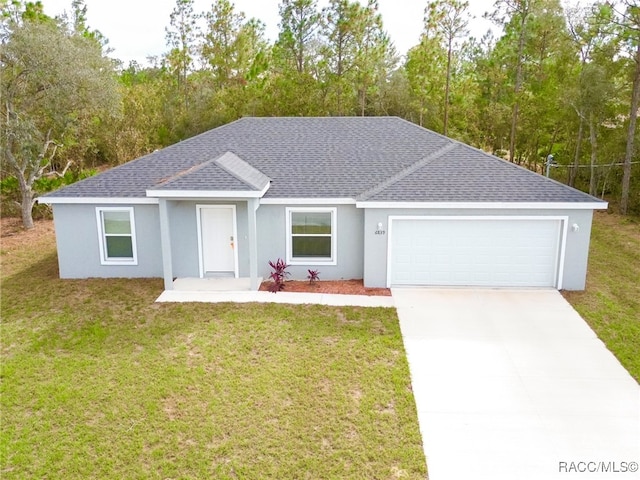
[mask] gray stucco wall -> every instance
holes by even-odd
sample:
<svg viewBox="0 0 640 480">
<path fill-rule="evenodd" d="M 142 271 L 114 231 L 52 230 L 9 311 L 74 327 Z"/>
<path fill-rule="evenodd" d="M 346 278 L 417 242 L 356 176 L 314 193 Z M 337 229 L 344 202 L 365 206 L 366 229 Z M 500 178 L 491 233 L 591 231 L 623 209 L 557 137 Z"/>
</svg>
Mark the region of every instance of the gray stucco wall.
<svg viewBox="0 0 640 480">
<path fill-rule="evenodd" d="M 108 205 L 78 205 L 59 204 L 53 205 L 61 278 L 116 277 L 163 277 L 158 205 L 134 205 L 138 265 L 101 265 L 95 207 Z M 236 205 L 238 264 L 240 276 L 249 277 L 248 218 L 247 201 L 168 201 L 167 206 L 171 237 L 173 277 L 199 277 L 199 264 L 196 205 Z M 319 269 L 321 280 L 363 278 L 363 258 L 362 254 L 364 211 L 352 205 L 337 205 L 337 265 L 304 266 L 290 266 L 291 279 L 306 279 L 308 268 Z M 258 275 L 267 278 L 270 272 L 268 261 L 286 257 L 286 207 L 282 205 L 261 205 L 257 211 L 258 251 Z"/>
<path fill-rule="evenodd" d="M 305 280 L 308 274 L 307 269 L 319 269 L 321 280 L 358 279 L 363 278 L 363 233 L 364 213 L 363 209 L 356 209 L 355 205 L 322 205 L 322 207 L 337 207 L 337 265 L 295 265 L 288 268 L 292 279 Z M 258 275 L 266 279 L 271 271 L 268 265 L 269 260 L 275 261 L 279 258 L 286 259 L 286 205 L 261 205 L 257 211 L 258 253 Z M 305 205 L 308 207 L 316 207 L 319 205 Z M 303 205 L 295 205 L 295 207 L 306 207 Z"/>
<path fill-rule="evenodd" d="M 124 207 L 134 207 L 134 219 L 135 220 L 138 265 L 101 265 L 99 240 L 96 216 L 96 207 L 114 207 L 106 204 L 94 205 L 57 204 L 53 206 L 60 277 L 65 278 L 114 277 L 162 277 L 162 266 L 158 205 L 116 205 Z"/>
<path fill-rule="evenodd" d="M 289 267 L 292 279 L 306 279 L 308 268 L 320 270 L 320 279 L 329 280 L 363 278 L 367 287 L 385 287 L 387 279 L 387 249 L 388 235 L 375 235 L 380 221 L 384 231 L 389 232 L 389 215 L 435 216 L 452 215 L 485 216 L 490 215 L 533 216 L 568 216 L 568 225 L 564 264 L 563 288 L 569 290 L 584 290 L 593 211 L 589 210 L 495 210 L 365 209 L 358 209 L 353 205 L 334 205 L 337 209 L 337 265 L 298 265 Z M 89 205 L 53 204 L 60 274 L 60 278 L 123 277 L 163 277 L 158 205 L 121 205 L 134 207 L 138 265 L 101 265 L 95 207 L 112 205 Z M 196 204 L 232 204 L 236 205 L 239 276 L 249 276 L 248 233 L 247 205 L 245 201 L 229 202 L 169 201 L 168 205 L 174 277 L 199 277 L 199 267 Z M 258 275 L 267 278 L 270 272 L 268 261 L 286 257 L 286 205 L 261 205 L 257 211 L 258 257 Z M 576 233 L 570 227 L 575 223 L 580 227 Z"/>
<path fill-rule="evenodd" d="M 584 290 L 588 256 L 593 210 L 507 210 L 471 209 L 467 210 L 445 209 L 366 209 L 364 217 L 364 256 L 365 260 L 363 277 L 365 286 L 370 287 L 385 287 L 387 280 L 387 248 L 389 225 L 389 216 L 394 215 L 429 216 L 445 216 L 449 215 L 472 216 L 505 215 L 518 216 L 568 216 L 568 226 L 564 264 L 563 289 L 570 290 Z M 384 235 L 376 235 L 377 225 L 380 221 L 383 225 Z M 574 233 L 570 228 L 573 223 L 579 225 L 579 230 Z"/>
<path fill-rule="evenodd" d="M 236 205 L 238 262 L 239 276 L 249 277 L 248 236 L 247 201 L 222 201 L 218 202 L 206 201 L 168 201 L 167 205 L 171 235 L 171 245 L 174 277 L 199 277 L 199 260 L 197 226 L 197 205 Z"/>
</svg>

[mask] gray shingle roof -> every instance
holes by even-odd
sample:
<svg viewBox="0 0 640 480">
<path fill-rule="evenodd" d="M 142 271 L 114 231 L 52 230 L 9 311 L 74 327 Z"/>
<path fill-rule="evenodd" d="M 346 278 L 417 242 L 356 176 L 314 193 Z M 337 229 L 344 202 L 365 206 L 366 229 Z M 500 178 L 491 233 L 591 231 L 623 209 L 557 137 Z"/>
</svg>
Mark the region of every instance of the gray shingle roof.
<svg viewBox="0 0 640 480">
<path fill-rule="evenodd" d="M 600 200 L 504 160 L 477 150 L 455 141 L 453 149 L 432 159 L 420 168 L 413 171 L 380 191 L 361 199 L 368 201 L 392 201 L 411 202 L 418 198 L 424 202 L 562 202 L 596 202 Z"/>
<path fill-rule="evenodd" d="M 165 181 L 151 187 L 154 190 L 177 190 L 200 191 L 261 191 L 269 182 L 269 178 L 231 152 L 227 152 L 219 157 L 178 173 Z"/>
<path fill-rule="evenodd" d="M 44 197 L 146 197 L 146 190 L 260 190 L 272 180 L 264 198 L 351 198 L 370 201 L 437 202 L 594 202 L 599 200 L 584 193 L 396 117 L 267 117 L 242 119 L 204 133 L 49 194 Z"/>
</svg>

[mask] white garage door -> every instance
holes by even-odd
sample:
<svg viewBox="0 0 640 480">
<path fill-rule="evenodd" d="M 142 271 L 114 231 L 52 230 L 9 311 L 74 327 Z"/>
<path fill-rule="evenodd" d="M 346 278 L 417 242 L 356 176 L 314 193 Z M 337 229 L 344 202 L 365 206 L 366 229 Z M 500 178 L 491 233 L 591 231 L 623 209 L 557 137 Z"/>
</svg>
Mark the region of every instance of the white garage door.
<svg viewBox="0 0 640 480">
<path fill-rule="evenodd" d="M 505 287 L 556 287 L 558 283 L 558 271 L 562 226 L 561 219 L 514 219 L 507 217 L 480 218 L 476 219 L 448 217 L 444 219 L 430 217 L 417 219 L 391 219 L 390 270 L 389 281 L 391 285 L 478 286 Z"/>
</svg>

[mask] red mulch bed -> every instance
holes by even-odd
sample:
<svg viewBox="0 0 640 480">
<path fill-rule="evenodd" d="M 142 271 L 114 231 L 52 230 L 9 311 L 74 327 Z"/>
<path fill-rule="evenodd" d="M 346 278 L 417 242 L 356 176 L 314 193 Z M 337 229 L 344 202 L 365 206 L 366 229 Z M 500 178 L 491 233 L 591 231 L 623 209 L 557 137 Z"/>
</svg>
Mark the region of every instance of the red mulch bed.
<svg viewBox="0 0 640 480">
<path fill-rule="evenodd" d="M 351 279 L 353 280 L 319 281 L 314 282 L 290 280 L 286 281 L 284 291 L 289 292 L 320 293 L 377 296 L 391 296 L 391 291 L 387 288 L 368 288 L 363 286 L 363 280 L 359 279 Z M 260 287 L 260 291 L 268 291 L 271 281 L 263 281 Z"/>
</svg>

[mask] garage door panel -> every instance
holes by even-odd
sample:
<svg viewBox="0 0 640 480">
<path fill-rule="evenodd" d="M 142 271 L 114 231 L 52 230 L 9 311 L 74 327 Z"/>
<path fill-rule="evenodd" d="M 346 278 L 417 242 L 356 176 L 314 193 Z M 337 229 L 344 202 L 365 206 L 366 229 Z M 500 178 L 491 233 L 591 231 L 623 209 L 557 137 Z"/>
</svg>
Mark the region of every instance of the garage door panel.
<svg viewBox="0 0 640 480">
<path fill-rule="evenodd" d="M 410 255 L 402 254 L 397 254 L 395 257 L 397 263 L 400 264 L 407 264 L 411 263 L 411 257 Z"/>
<path fill-rule="evenodd" d="M 394 219 L 392 228 L 390 278 L 392 285 L 421 285 L 518 286 L 556 286 L 561 220 L 541 219 L 528 220 L 468 219 L 414 219 L 408 220 Z"/>
</svg>

